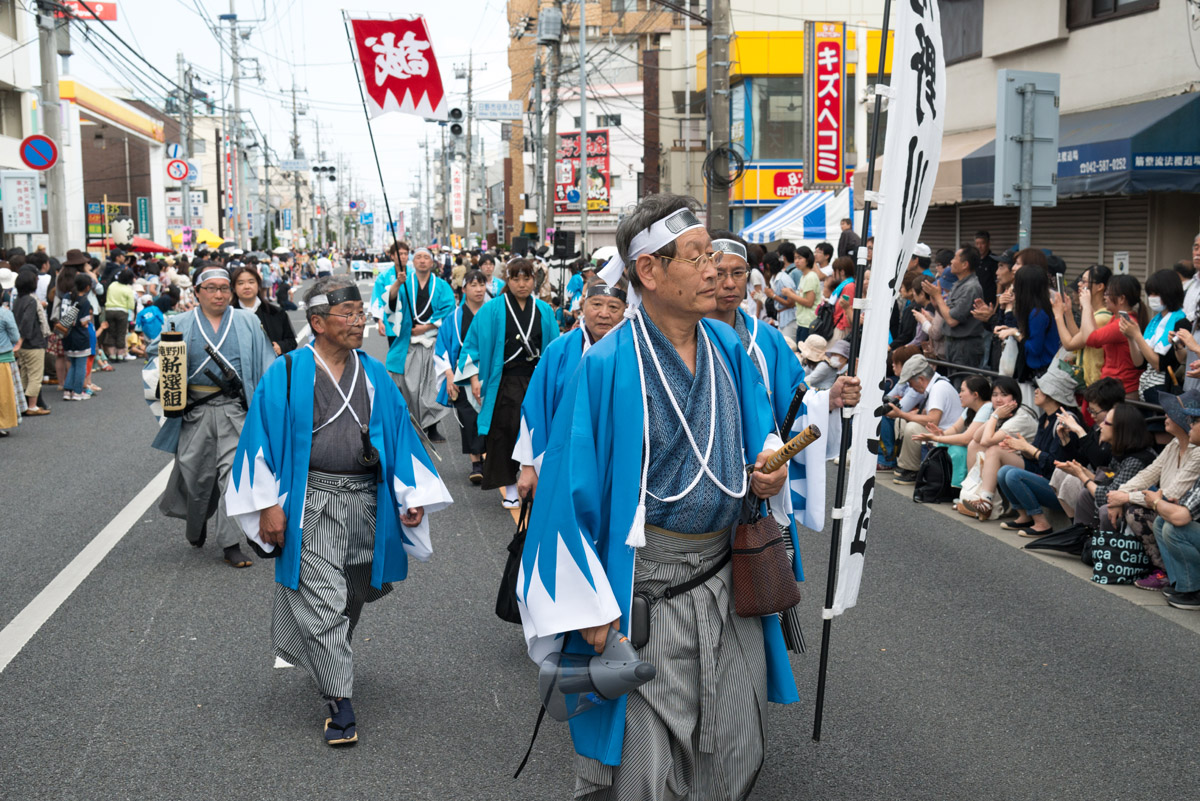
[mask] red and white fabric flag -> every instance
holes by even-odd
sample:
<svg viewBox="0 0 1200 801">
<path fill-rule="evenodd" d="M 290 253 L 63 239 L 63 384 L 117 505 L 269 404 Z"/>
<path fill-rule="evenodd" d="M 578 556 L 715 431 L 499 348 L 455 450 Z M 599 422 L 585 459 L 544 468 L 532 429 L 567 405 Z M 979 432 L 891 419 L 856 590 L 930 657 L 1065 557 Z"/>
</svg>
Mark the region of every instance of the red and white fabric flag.
<svg viewBox="0 0 1200 801">
<path fill-rule="evenodd" d="M 371 118 L 393 111 L 417 115 L 432 120 L 447 120 L 447 103 L 442 79 L 424 16 L 417 15 L 413 17 L 378 19 L 350 19 L 354 48 L 359 64 L 359 77 L 363 84 L 369 114 Z"/>
</svg>

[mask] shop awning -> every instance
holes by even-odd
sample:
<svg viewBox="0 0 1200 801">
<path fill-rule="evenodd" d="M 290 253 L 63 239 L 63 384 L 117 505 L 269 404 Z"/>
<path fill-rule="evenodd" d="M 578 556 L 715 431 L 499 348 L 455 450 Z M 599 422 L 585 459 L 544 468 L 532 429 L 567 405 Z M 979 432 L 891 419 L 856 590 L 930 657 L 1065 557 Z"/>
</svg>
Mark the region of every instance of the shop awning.
<svg viewBox="0 0 1200 801">
<path fill-rule="evenodd" d="M 839 223 L 842 218 L 850 217 L 853 191 L 849 186 L 840 191 L 813 191 L 799 194 L 758 220 L 743 228 L 739 235 L 748 242 L 764 244 L 785 239 L 794 242 L 805 240 L 820 240 L 836 242 L 841 233 Z"/>
<path fill-rule="evenodd" d="M 962 164 L 964 157 L 979 149 L 982 145 L 994 141 L 994 128 L 944 135 L 937 174 L 931 198 L 931 205 L 957 204 L 963 200 Z M 855 191 L 856 205 L 860 210 L 863 206 L 863 193 L 866 183 L 867 171 L 865 166 L 860 170 L 856 170 L 852 180 Z M 875 186 L 880 187 L 883 164 L 882 153 L 876 160 L 875 179 Z"/>
<path fill-rule="evenodd" d="M 206 228 L 194 228 L 192 232 L 192 239 L 193 245 L 204 245 L 210 247 L 216 247 L 225 242 L 224 238 Z M 175 230 L 168 231 L 171 242 L 176 245 L 180 245 L 182 241 L 182 232 Z"/>
<path fill-rule="evenodd" d="M 155 253 L 169 253 L 173 252 L 171 248 L 165 247 L 150 240 L 135 236 L 127 247 L 136 252 Z M 100 240 L 91 240 L 88 244 L 88 249 L 99 248 L 103 248 L 106 252 L 116 247 L 112 238 L 105 238 Z"/>
<path fill-rule="evenodd" d="M 1058 162 L 1058 194 L 1062 197 L 1092 195 L 1129 195 L 1157 191 L 1200 192 L 1200 103 L 1200 93 L 1192 93 L 1065 115 L 1060 118 Z M 992 201 L 995 164 L 995 138 L 962 159 L 963 200 Z"/>
</svg>

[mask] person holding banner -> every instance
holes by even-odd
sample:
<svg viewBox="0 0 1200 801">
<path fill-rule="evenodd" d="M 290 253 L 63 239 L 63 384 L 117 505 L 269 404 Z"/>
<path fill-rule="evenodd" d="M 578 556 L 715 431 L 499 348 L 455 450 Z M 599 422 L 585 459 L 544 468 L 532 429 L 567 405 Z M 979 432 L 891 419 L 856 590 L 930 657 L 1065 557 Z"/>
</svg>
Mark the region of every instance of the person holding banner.
<svg viewBox="0 0 1200 801">
<path fill-rule="evenodd" d="M 438 378 L 432 350 L 442 323 L 455 310 L 455 298 L 449 283 L 433 274 L 434 262 L 432 251 L 421 246 L 413 254 L 414 274 L 398 272 L 387 294 L 387 310 L 393 314 L 399 312 L 406 316 L 401 329 L 389 347 L 387 358 L 388 369 L 401 391 L 416 422 L 434 444 L 447 441 L 436 429 L 438 423 L 449 411 L 437 402 Z"/>
<path fill-rule="evenodd" d="M 276 354 L 255 313 L 232 307 L 233 292 L 229 272 L 210 262 L 199 262 L 196 269 L 194 284 L 199 305 L 192 312 L 172 318 L 172 326 L 182 334 L 186 349 L 187 406 L 180 416 L 167 416 L 151 446 L 175 455 L 175 463 L 159 506 L 164 515 L 185 520 L 187 541 L 196 548 L 203 547 L 209 532 L 209 518 L 218 544 L 223 550 L 225 561 L 235 567 L 249 567 L 253 562 L 240 550 L 241 533 L 219 500 L 229 481 L 238 440 L 246 418 L 247 402 Z M 157 342 L 148 349 L 150 360 L 142 374 L 151 400 L 158 386 L 160 369 Z"/>
<path fill-rule="evenodd" d="M 517 488 L 521 498 L 535 491 L 553 419 L 564 393 L 580 362 L 589 349 L 621 322 L 626 308 L 627 290 L 624 278 L 612 286 L 594 275 L 580 291 L 582 296 L 582 324 L 554 341 L 545 351 L 534 372 L 522 403 L 520 434 L 512 456 L 522 467 Z"/>
<path fill-rule="evenodd" d="M 772 499 L 772 507 L 790 511 L 786 464 L 769 473 L 746 471 L 747 464 L 759 468 L 784 444 L 776 433 L 771 404 L 755 364 L 729 326 L 704 318 L 716 310 L 717 272 L 728 267 L 693 211 L 698 204 L 690 198 L 660 193 L 646 197 L 617 227 L 617 255 L 600 275 L 612 286 L 624 275 L 630 285 L 629 319 L 590 349 L 567 388 L 553 422 L 517 581 L 518 602 L 530 655 L 537 663 L 553 653 L 594 654 L 601 651 L 611 628 L 629 636 L 634 592 L 653 605 L 639 656 L 655 665 L 657 676 L 634 691 L 577 715 L 570 722 L 575 751 L 576 799 L 658 801 L 670 798 L 741 799 L 751 793 L 765 756 L 766 702 L 793 703 L 799 699 L 778 616 L 740 618 L 732 610 L 731 536 L 746 499 Z"/>
</svg>

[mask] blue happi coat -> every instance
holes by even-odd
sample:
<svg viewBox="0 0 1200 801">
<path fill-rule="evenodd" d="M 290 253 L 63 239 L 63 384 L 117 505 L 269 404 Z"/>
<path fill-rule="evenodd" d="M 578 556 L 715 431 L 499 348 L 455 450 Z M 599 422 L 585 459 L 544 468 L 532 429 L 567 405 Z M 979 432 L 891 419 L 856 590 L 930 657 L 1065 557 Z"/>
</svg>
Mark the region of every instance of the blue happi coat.
<svg viewBox="0 0 1200 801">
<path fill-rule="evenodd" d="M 554 415 L 566 390 L 567 385 L 583 357 L 587 342 L 584 328 L 580 326 L 560 337 L 543 350 L 542 356 L 532 376 L 521 407 L 521 427 L 512 459 L 523 466 L 529 465 L 540 471 Z"/>
<path fill-rule="evenodd" d="M 455 381 L 470 390 L 470 378 L 477 374 L 482 385 L 482 401 L 477 423 L 477 434 L 484 437 L 489 433 L 492 416 L 503 372 L 506 322 L 509 314 L 503 295 L 484 303 L 473 319 L 466 337 L 463 341 L 458 360 Z M 542 353 L 559 335 L 552 308 L 543 301 L 530 297 L 530 301 L 535 301 L 542 333 Z"/>
<path fill-rule="evenodd" d="M 459 305 L 440 327 L 434 350 L 434 365 L 437 372 L 437 382 L 438 392 L 436 400 L 441 405 L 453 408 L 453 402 L 449 397 L 446 387 L 446 370 L 454 370 L 457 364 L 463 341 L 462 324 L 465 301 Z"/>
<path fill-rule="evenodd" d="M 303 514 L 314 424 L 314 388 L 317 366 L 310 346 L 293 352 L 290 398 L 285 359 L 279 359 L 267 372 L 256 391 L 240 437 L 224 499 L 228 515 L 238 521 L 247 537 L 272 551 L 260 538 L 259 517 L 262 510 L 279 504 L 287 518 L 285 546 L 276 562 L 275 581 L 296 590 L 300 575 Z M 370 404 L 370 441 L 379 452 L 381 481 L 377 484 L 376 524 L 371 583 L 378 590 L 384 583 L 404 580 L 407 574 L 409 555 L 423 562 L 432 555 L 428 516 L 453 502 L 411 423 L 405 401 L 381 362 L 357 350 L 352 354 L 362 362 Z M 424 507 L 425 516 L 417 527 L 406 527 L 399 516 L 414 507 Z M 360 447 L 357 440 L 347 446 Z"/>
<path fill-rule="evenodd" d="M 395 281 L 396 271 L 395 265 L 393 264 L 376 276 L 367 310 L 372 316 L 383 321 L 386 335 L 395 336 L 391 314 L 387 309 L 387 304 L 386 300 L 387 292 L 391 285 Z"/>
<path fill-rule="evenodd" d="M 631 325 L 622 324 L 589 349 L 564 394 L 554 419 L 518 576 L 517 593 L 529 654 L 537 663 L 558 649 L 583 654 L 596 653 L 577 633 L 579 629 L 603 625 L 619 617 L 621 632 L 628 634 L 636 549 L 626 544 L 640 495 L 644 398 Z M 701 324 L 732 379 L 741 409 L 741 436 L 746 463 L 753 463 L 760 451 L 780 447 L 769 402 L 758 372 L 733 331 L 724 323 L 704 319 Z M 609 765 L 620 764 L 625 722 L 626 696 L 572 718 L 570 726 L 576 752 Z M 761 618 L 768 671 L 768 698 L 775 703 L 793 703 L 799 698 L 777 615 Z M 786 487 L 772 502 L 783 502 L 788 493 Z"/>
<path fill-rule="evenodd" d="M 415 315 L 424 312 L 426 308 L 416 309 L 417 273 L 413 270 L 408 272 L 405 290 L 406 294 L 397 294 L 395 314 L 402 315 L 401 325 L 386 355 L 386 366 L 389 373 L 404 374 Z M 455 307 L 454 293 L 448 282 L 431 272 L 430 277 L 430 290 L 429 312 L 433 315 L 425 320 L 437 327 L 441 326 L 443 320 L 453 312 Z M 386 290 L 384 297 L 385 308 L 387 305 Z"/>
<path fill-rule="evenodd" d="M 210 339 L 234 366 L 243 383 L 247 398 L 251 397 L 264 374 L 275 358 L 274 350 L 256 313 L 231 307 L 225 310 L 219 329 L 214 332 L 198 307 L 191 312 L 172 316 L 168 324 L 181 333 L 187 346 L 190 384 L 209 384 L 211 380 L 203 373 L 203 369 L 211 369 L 219 376 L 220 372 L 208 358 L 204 348 L 209 342 L 203 337 L 201 326 Z M 161 418 L 161 404 L 156 397 L 159 372 L 158 363 L 158 342 L 153 342 L 147 349 L 148 361 L 142 372 L 145 397 L 153 413 L 161 419 L 161 426 L 152 444 L 153 448 L 170 453 L 177 451 L 183 421 L 182 417 Z M 202 371 L 193 378 L 191 374 L 198 368 Z"/>
<path fill-rule="evenodd" d="M 795 523 L 819 532 L 824 528 L 825 480 L 828 439 L 840 437 L 840 420 L 829 414 L 828 391 L 807 390 L 790 432 L 780 434 L 786 441 L 812 423 L 822 431 L 822 442 L 815 443 L 789 461 L 790 507 L 787 511 Z M 803 383 L 805 375 L 799 360 L 779 331 L 738 309 L 737 313 L 750 335 L 749 353 L 761 375 L 770 399 L 776 425 L 783 424 L 796 389 Z M 798 557 L 795 566 L 797 578 L 803 580 L 802 566 Z M 784 509 L 773 509 L 781 523 Z M 793 524 L 793 538 L 797 534 Z"/>
</svg>

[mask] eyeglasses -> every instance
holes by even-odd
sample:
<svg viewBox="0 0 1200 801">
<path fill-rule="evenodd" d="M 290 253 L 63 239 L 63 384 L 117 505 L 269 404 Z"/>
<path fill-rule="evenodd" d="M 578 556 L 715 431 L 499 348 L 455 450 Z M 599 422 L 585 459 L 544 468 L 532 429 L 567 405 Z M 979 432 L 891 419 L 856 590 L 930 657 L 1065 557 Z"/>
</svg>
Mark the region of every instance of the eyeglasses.
<svg viewBox="0 0 1200 801">
<path fill-rule="evenodd" d="M 715 266 L 719 265 L 724 255 L 724 251 L 714 251 L 716 252 L 703 254 L 693 259 L 684 259 L 676 257 L 666 256 L 659 255 L 659 258 L 669 261 L 677 261 L 690 264 L 698 270 L 703 269 L 709 266 Z"/>
<path fill-rule="evenodd" d="M 717 280 L 721 282 L 731 277 L 736 281 L 741 281 L 747 277 L 749 270 L 740 268 L 729 271 L 718 270 L 717 275 Z"/>
<path fill-rule="evenodd" d="M 231 286 L 227 285 L 219 286 L 213 286 L 205 285 L 198 288 L 213 294 L 221 294 L 232 293 L 233 290 Z"/>
<path fill-rule="evenodd" d="M 345 318 L 347 321 L 347 325 L 352 326 L 366 323 L 368 317 L 367 313 L 343 314 L 329 312 L 324 316 L 331 316 Z"/>
</svg>

